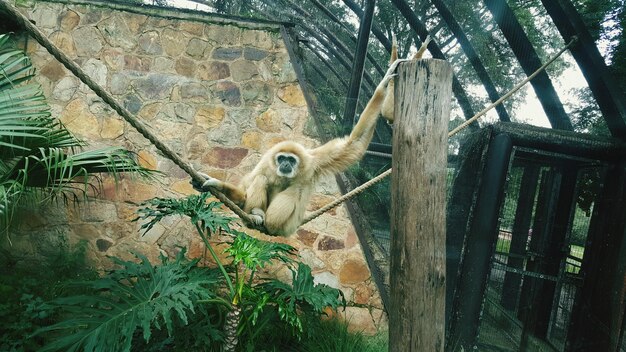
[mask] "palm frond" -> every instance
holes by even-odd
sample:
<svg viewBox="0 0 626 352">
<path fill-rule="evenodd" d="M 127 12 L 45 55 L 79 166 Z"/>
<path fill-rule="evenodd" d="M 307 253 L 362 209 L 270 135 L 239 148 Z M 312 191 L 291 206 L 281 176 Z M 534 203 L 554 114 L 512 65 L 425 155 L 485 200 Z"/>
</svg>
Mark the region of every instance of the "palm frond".
<svg viewBox="0 0 626 352">
<path fill-rule="evenodd" d="M 35 335 L 51 332 L 63 332 L 62 337 L 49 343 L 42 351 L 89 351 L 107 352 L 130 351 L 133 338 L 140 331 L 145 342 L 150 340 L 153 329 L 161 330 L 164 326 L 171 337 L 178 321 L 183 325 L 187 325 L 189 316 L 195 313 L 195 305 L 201 301 L 215 298 L 212 289 L 217 281 L 214 271 L 196 266 L 198 260 L 190 261 L 184 258 L 185 253 L 183 249 L 173 262 L 162 256 L 160 265 L 152 265 L 146 257 L 138 253 L 134 253 L 140 262 L 126 261 L 116 258 L 111 258 L 120 267 L 97 281 L 76 283 L 91 290 L 93 294 L 79 295 L 57 299 L 51 304 L 70 316 L 68 320 L 37 330 Z"/>
<path fill-rule="evenodd" d="M 60 121 L 52 116 L 41 86 L 31 82 L 35 72 L 28 57 L 24 52 L 13 47 L 8 35 L 0 34 L 0 188 L 0 205 L 0 232 L 6 229 L 10 221 L 12 211 L 22 197 L 19 192 L 27 192 L 31 194 L 45 194 L 46 198 L 53 198 L 59 194 L 65 195 L 77 190 L 85 195 L 88 188 L 93 187 L 90 183 L 92 176 L 102 173 L 111 173 L 116 179 L 119 173 L 128 172 L 145 177 L 155 173 L 138 165 L 133 154 L 121 148 L 116 147 L 80 152 L 75 151 L 86 145 L 62 125 Z M 32 188 L 38 188 L 36 192 L 28 192 Z"/>
</svg>

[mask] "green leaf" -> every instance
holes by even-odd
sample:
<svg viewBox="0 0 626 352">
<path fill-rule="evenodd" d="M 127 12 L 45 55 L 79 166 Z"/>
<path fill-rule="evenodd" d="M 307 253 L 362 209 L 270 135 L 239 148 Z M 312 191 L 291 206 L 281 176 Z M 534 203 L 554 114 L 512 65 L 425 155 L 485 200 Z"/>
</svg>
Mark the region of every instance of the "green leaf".
<svg viewBox="0 0 626 352">
<path fill-rule="evenodd" d="M 236 236 L 231 246 L 226 251 L 233 259 L 233 265 L 237 266 L 239 263 L 243 263 L 246 268 L 250 270 L 256 270 L 275 260 L 279 260 L 285 263 L 290 263 L 294 260 L 289 256 L 294 256 L 296 251 L 294 247 L 286 244 L 259 240 L 241 232 L 236 232 Z"/>
<path fill-rule="evenodd" d="M 140 204 L 141 208 L 137 211 L 139 215 L 134 221 L 142 220 L 146 220 L 141 226 L 144 234 L 165 217 L 175 215 L 182 215 L 190 217 L 192 223 L 197 224 L 202 229 L 210 234 L 216 233 L 223 230 L 229 233 L 233 231 L 230 226 L 234 218 L 225 216 L 222 212 L 216 210 L 222 206 L 222 203 L 208 200 L 212 195 L 207 192 L 197 195 L 190 195 L 184 198 L 179 199 L 165 198 L 154 198 Z"/>
<path fill-rule="evenodd" d="M 328 307 L 335 309 L 341 305 L 345 306 L 346 302 L 342 292 L 339 290 L 328 286 L 324 284 L 314 284 L 310 267 L 302 263 L 298 263 L 297 271 L 292 268 L 292 286 L 277 280 L 273 280 L 259 285 L 259 288 L 270 294 L 273 302 L 277 305 L 280 318 L 287 323 L 297 332 L 303 332 L 302 323 L 298 311 L 307 311 L 322 314 L 324 308 Z"/>
<path fill-rule="evenodd" d="M 49 343 L 42 351 L 92 351 L 105 352 L 130 351 L 133 336 L 140 331 L 144 340 L 149 342 L 153 329 L 161 329 L 164 325 L 169 336 L 173 335 L 176 319 L 179 319 L 183 325 L 187 324 L 189 315 L 195 313 L 195 305 L 200 301 L 214 298 L 214 287 L 217 282 L 215 271 L 197 267 L 197 261 L 185 260 L 183 249 L 173 262 L 161 256 L 161 265 L 152 265 L 144 255 L 134 253 L 139 262 L 127 261 L 117 258 L 111 258 L 119 268 L 112 271 L 102 278 L 92 282 L 82 282 L 76 284 L 91 289 L 91 294 L 66 297 L 55 300 L 50 304 L 61 309 L 68 317 L 65 321 L 37 330 L 35 335 L 51 332 L 62 332 L 61 337 Z"/>
<path fill-rule="evenodd" d="M 133 154 L 123 149 L 114 147 L 82 152 L 75 151 L 86 144 L 71 134 L 60 122 L 57 118 L 52 117 L 41 86 L 31 82 L 35 72 L 28 57 L 24 52 L 13 47 L 10 38 L 7 34 L 0 34 L 0 232 L 6 231 L 12 218 L 12 214 L 19 201 L 26 199 L 34 199 L 33 195 L 40 195 L 44 201 L 61 195 L 65 199 L 78 200 L 76 192 L 85 196 L 88 187 L 94 187 L 90 182 L 100 173 L 111 173 L 117 180 L 117 175 L 122 172 L 130 172 L 146 178 L 156 173 L 142 167 L 137 163 Z"/>
</svg>

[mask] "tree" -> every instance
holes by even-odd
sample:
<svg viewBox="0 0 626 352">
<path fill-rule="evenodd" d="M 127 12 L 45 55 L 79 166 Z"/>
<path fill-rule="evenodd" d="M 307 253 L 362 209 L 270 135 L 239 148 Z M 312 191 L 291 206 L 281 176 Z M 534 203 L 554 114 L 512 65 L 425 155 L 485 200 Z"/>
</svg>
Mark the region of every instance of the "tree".
<svg viewBox="0 0 626 352">
<path fill-rule="evenodd" d="M 152 172 L 138 165 L 132 153 L 122 148 L 114 147 L 85 151 L 80 149 L 87 144 L 70 133 L 50 112 L 50 108 L 39 84 L 32 81 L 35 71 L 25 53 L 12 45 L 9 35 L 1 34 L 0 39 L 0 106 L 0 232 L 7 231 L 16 207 L 25 199 L 40 201 L 50 200 L 60 196 L 67 200 L 77 200 L 81 193 L 84 197 L 89 187 L 98 187 L 91 182 L 98 173 L 110 173 L 117 177 L 120 172 L 132 172 L 146 177 Z"/>
</svg>

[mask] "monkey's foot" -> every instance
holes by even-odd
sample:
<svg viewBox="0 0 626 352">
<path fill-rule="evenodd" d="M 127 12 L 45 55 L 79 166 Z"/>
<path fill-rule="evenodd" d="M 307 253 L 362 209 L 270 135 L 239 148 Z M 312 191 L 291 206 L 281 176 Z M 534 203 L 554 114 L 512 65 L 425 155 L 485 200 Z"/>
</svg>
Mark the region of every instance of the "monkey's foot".
<svg viewBox="0 0 626 352">
<path fill-rule="evenodd" d="M 264 222 L 265 216 L 265 212 L 259 208 L 253 208 L 250 213 L 250 218 L 255 225 L 259 226 L 263 224 Z"/>
</svg>

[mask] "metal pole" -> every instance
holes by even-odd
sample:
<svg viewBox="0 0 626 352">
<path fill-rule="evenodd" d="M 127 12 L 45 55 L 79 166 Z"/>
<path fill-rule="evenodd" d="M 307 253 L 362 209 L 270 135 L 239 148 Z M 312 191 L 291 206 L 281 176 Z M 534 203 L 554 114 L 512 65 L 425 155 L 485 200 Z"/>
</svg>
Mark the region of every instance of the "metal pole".
<svg viewBox="0 0 626 352">
<path fill-rule="evenodd" d="M 358 101 L 362 77 L 363 77 L 364 64 L 368 47 L 369 37 L 372 24 L 375 5 L 375 0 L 367 0 L 364 16 L 362 18 L 359 30 L 355 57 L 353 62 L 351 78 L 345 106 L 343 119 L 345 131 L 347 131 L 351 129 L 354 122 L 356 107 Z"/>
</svg>

